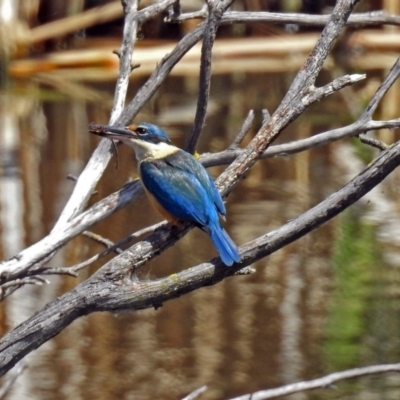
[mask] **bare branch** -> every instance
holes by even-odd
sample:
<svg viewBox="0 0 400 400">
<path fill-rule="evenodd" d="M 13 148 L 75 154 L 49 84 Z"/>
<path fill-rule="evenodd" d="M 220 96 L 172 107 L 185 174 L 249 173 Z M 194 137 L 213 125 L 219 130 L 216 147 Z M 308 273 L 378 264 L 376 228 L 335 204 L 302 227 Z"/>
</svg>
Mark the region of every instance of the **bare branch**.
<svg viewBox="0 0 400 400">
<path fill-rule="evenodd" d="M 272 24 L 293 24 L 301 26 L 313 26 L 318 27 L 326 25 L 329 19 L 330 15 L 315 15 L 296 13 L 283 13 L 261 12 L 241 12 L 231 11 L 225 13 L 221 21 L 222 24 L 243 23 L 249 23 L 262 22 Z M 374 11 L 366 13 L 355 13 L 351 15 L 346 23 L 346 26 L 356 27 L 363 26 L 390 25 L 400 26 L 400 16 L 388 13 L 385 11 Z M 181 14 L 175 18 L 167 18 L 165 22 L 179 22 L 191 19 L 198 18 L 206 19 L 208 15 L 206 6 L 200 10 L 195 12 Z"/>
<path fill-rule="evenodd" d="M 84 231 L 83 233 L 82 231 L 82 235 L 87 237 L 98 243 L 102 244 L 104 246 L 108 249 L 115 246 L 115 244 L 110 240 L 101 236 L 101 235 L 88 231 Z M 117 254 L 121 254 L 123 250 L 117 247 L 112 250 Z"/>
<path fill-rule="evenodd" d="M 62 230 L 54 231 L 50 236 L 46 237 L 34 245 L 22 251 L 18 257 L 2 264 L 0 268 L 0 282 L 5 282 L 19 278 L 24 272 L 35 264 L 40 262 L 47 256 L 66 243 L 72 238 L 81 233 L 95 223 L 105 218 L 124 206 L 130 201 L 143 193 L 141 185 L 137 182 L 127 184 L 124 188 L 102 200 L 83 213 L 67 223 Z M 278 155 L 295 153 L 342 138 L 356 135 L 367 131 L 384 127 L 392 128 L 400 126 L 400 119 L 388 121 L 358 121 L 345 128 L 341 128 L 307 138 L 300 141 L 274 146 L 268 149 L 261 157 L 272 157 Z M 200 158 L 204 165 L 209 166 L 231 163 L 237 157 L 246 154 L 246 150 L 228 150 L 214 155 L 204 155 Z M 307 94 L 307 104 L 326 96 L 325 90 L 331 91 L 332 88 L 340 89 L 340 85 L 331 83 L 313 91 Z M 382 91 L 394 82 L 393 76 L 398 74 L 398 69 L 394 67 L 382 85 L 383 89 L 379 89 L 371 101 L 375 102 L 375 96 L 382 97 Z M 353 80 L 352 76 L 339 78 L 333 82 L 344 84 Z"/>
<path fill-rule="evenodd" d="M 86 205 L 93 191 L 95 186 L 102 175 L 112 155 L 112 143 L 107 140 L 102 140 L 92 156 L 78 180 L 71 196 L 52 232 L 60 229 L 69 220 L 80 213 Z M 143 10 L 139 13 L 135 13 L 134 7 L 128 8 L 129 16 L 125 21 L 123 44 L 122 46 L 124 50 L 121 54 L 121 70 L 124 76 L 120 78 L 116 87 L 116 97 L 119 99 L 114 102 L 114 106 L 110 121 L 117 124 L 123 122 L 119 120 L 120 107 L 118 104 L 124 103 L 128 81 L 127 77 L 130 73 L 131 58 L 133 41 L 135 40 L 135 27 L 139 21 L 142 22 L 144 18 L 160 13 L 172 4 L 174 0 L 164 0 Z M 129 57 L 128 60 L 122 60 L 123 57 Z M 132 29 L 127 24 L 133 24 Z"/>
<path fill-rule="evenodd" d="M 211 75 L 211 69 L 212 49 L 214 44 L 219 23 L 225 10 L 231 5 L 232 0 L 209 0 L 208 5 L 209 9 L 205 32 L 203 40 L 201 55 L 200 75 L 199 86 L 199 92 L 196 113 L 192 130 L 186 144 L 186 150 L 192 154 L 195 152 L 196 146 L 205 122 L 207 107 L 210 93 Z"/>
<path fill-rule="evenodd" d="M 129 124 L 143 106 L 154 94 L 168 75 L 172 69 L 187 52 L 203 37 L 206 24 L 202 23 L 189 33 L 176 45 L 175 49 L 161 60 L 157 67 L 147 81 L 138 91 L 135 97 L 124 110 L 116 122 L 119 125 L 125 125 Z"/>
<path fill-rule="evenodd" d="M 136 40 L 138 25 L 137 16 L 136 16 L 139 0 L 130 0 L 125 2 L 124 3 L 124 12 L 125 16 L 124 21 L 125 21 L 124 25 L 123 38 L 120 50 L 119 49 L 120 68 L 116 85 L 113 106 L 111 113 L 110 123 L 113 124 L 123 110 L 131 72 L 132 58 L 133 50 Z"/>
<path fill-rule="evenodd" d="M 312 89 L 323 64 L 340 32 L 352 10 L 359 0 L 354 0 L 348 1 L 342 0 L 338 0 L 328 22 L 323 31 L 318 41 L 303 67 L 298 73 L 279 107 L 246 148 L 245 152 L 234 161 L 217 180 L 217 184 L 220 185 L 223 193 L 227 194 L 241 178 L 254 164 L 261 156 L 267 147 L 278 137 L 280 133 L 288 124 L 299 116 L 310 104 L 306 99 Z"/>
<path fill-rule="evenodd" d="M 103 199 L 84 212 L 66 223 L 63 228 L 53 232 L 49 235 L 30 247 L 24 250 L 16 257 L 0 264 L 0 282 L 4 283 L 18 278 L 35 265 L 39 263 L 50 254 L 62 246 L 74 237 L 80 234 L 95 223 L 105 218 L 124 206 L 133 199 L 142 195 L 143 191 L 141 184 L 136 181 L 127 184 L 120 190 Z"/>
<path fill-rule="evenodd" d="M 116 251 L 116 249 L 120 250 L 121 246 L 145 234 L 149 234 L 153 232 L 158 228 L 165 225 L 165 222 L 161 222 L 145 228 L 138 231 L 129 235 L 125 238 L 114 244 L 103 251 L 80 263 L 69 268 L 76 272 L 86 267 L 96 261 L 112 252 Z M 121 254 L 122 250 L 116 253 Z"/>
<path fill-rule="evenodd" d="M 372 147 L 374 147 L 382 151 L 387 149 L 390 146 L 378 140 L 367 136 L 364 134 L 360 134 L 358 137 L 361 142 L 368 145 Z"/>
<path fill-rule="evenodd" d="M 274 145 L 268 148 L 261 156 L 262 159 L 299 153 L 313 148 L 321 146 L 346 138 L 353 137 L 368 131 L 383 129 L 395 129 L 400 128 L 400 118 L 397 119 L 384 121 L 373 121 L 361 122 L 360 120 L 347 126 L 320 133 L 304 139 L 278 145 Z M 228 165 L 245 152 L 245 149 L 237 149 L 235 150 L 227 150 L 217 153 L 203 153 L 200 158 L 201 163 L 207 167 L 223 165 Z"/>
<path fill-rule="evenodd" d="M 0 285 L 0 300 L 4 299 L 10 295 L 16 290 L 26 285 L 40 285 L 47 284 L 51 283 L 47 280 L 38 276 L 34 276 L 30 277 L 25 277 L 20 279 L 16 279 L 12 281 Z"/>
<path fill-rule="evenodd" d="M 377 106 L 387 92 L 400 75 L 400 58 L 395 63 L 387 76 L 370 101 L 366 109 L 357 121 L 345 127 L 339 128 L 318 134 L 312 136 L 304 139 L 279 145 L 272 146 L 262 153 L 261 158 L 266 158 L 275 157 L 281 155 L 287 155 L 296 153 L 320 146 L 342 139 L 358 135 L 371 130 L 375 130 L 385 128 L 394 129 L 400 127 L 400 118 L 386 121 L 376 121 L 371 119 Z M 203 154 L 200 160 L 205 166 L 212 166 L 231 163 L 235 159 L 246 152 L 244 150 L 233 150 L 212 154 Z M 321 88 L 312 91 L 311 96 L 317 96 L 314 101 L 319 100 L 319 95 L 325 97 L 324 88 L 334 91 L 336 86 L 334 82 L 342 84 L 353 79 L 348 76 L 339 78 Z M 356 75 L 354 78 L 356 81 L 364 76 Z"/>
<path fill-rule="evenodd" d="M 371 120 L 376 109 L 379 103 L 384 96 L 391 87 L 395 81 L 396 81 L 400 74 L 400 58 L 398 58 L 392 67 L 389 73 L 382 84 L 380 86 L 363 113 L 360 119 Z"/>
<path fill-rule="evenodd" d="M 207 390 L 207 386 L 203 386 L 195 390 L 183 398 L 182 400 L 194 400 L 200 396 L 203 393 Z"/>
<path fill-rule="evenodd" d="M 352 369 L 330 374 L 324 377 L 318 378 L 313 380 L 300 382 L 283 386 L 275 389 L 264 390 L 229 399 L 231 400 L 263 400 L 286 396 L 291 394 L 305 391 L 331 387 L 335 382 L 370 375 L 391 372 L 400 372 L 400 364 L 387 364 L 385 365 L 378 365 Z"/>
<path fill-rule="evenodd" d="M 251 128 L 254 118 L 254 111 L 250 110 L 245 120 L 239 133 L 235 139 L 232 143 L 228 148 L 228 150 L 232 150 L 237 149 Z"/>
<path fill-rule="evenodd" d="M 257 260 L 267 256 L 315 229 L 338 214 L 361 198 L 400 165 L 400 141 L 393 146 L 381 153 L 374 162 L 345 186 L 314 207 L 279 228 L 240 247 L 241 263 L 228 268 L 222 264 L 219 258 L 161 279 L 141 282 L 132 272 L 139 266 L 163 251 L 187 232 L 188 227 L 173 232 L 167 227 L 160 228 L 143 242 L 139 242 L 123 253 L 110 261 L 91 277 L 76 287 L 71 291 L 56 299 L 0 340 L 0 376 L 6 372 L 22 358 L 62 330 L 77 318 L 95 311 L 136 310 L 160 306 L 164 302 L 200 288 L 214 284 L 234 274 L 239 270 Z"/>
</svg>

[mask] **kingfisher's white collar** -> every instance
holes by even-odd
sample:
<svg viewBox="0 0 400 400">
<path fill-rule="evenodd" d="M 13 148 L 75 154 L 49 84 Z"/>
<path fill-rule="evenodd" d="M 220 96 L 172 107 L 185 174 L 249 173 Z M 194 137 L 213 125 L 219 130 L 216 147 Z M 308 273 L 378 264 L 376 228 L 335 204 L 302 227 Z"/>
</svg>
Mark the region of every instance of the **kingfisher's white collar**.
<svg viewBox="0 0 400 400">
<path fill-rule="evenodd" d="M 172 145 L 162 142 L 156 144 L 136 139 L 130 139 L 130 142 L 124 142 L 135 150 L 136 157 L 139 163 L 140 162 L 147 159 L 161 159 L 166 157 L 175 153 L 180 150 L 178 148 Z"/>
</svg>

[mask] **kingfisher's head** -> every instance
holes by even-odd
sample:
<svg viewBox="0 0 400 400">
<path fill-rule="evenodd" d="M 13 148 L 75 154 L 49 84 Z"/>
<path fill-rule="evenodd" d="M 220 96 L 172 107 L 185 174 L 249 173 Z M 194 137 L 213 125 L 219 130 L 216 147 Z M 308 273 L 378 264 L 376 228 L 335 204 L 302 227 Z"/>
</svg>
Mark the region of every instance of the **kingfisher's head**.
<svg viewBox="0 0 400 400">
<path fill-rule="evenodd" d="M 89 127 L 89 132 L 90 132 L 109 139 L 119 140 L 128 145 L 134 148 L 137 158 L 140 161 L 145 158 L 159 158 L 164 157 L 178 150 L 172 143 L 167 135 L 159 126 L 145 122 L 136 124 L 133 124 L 126 127 L 112 126 L 91 124 Z"/>
</svg>

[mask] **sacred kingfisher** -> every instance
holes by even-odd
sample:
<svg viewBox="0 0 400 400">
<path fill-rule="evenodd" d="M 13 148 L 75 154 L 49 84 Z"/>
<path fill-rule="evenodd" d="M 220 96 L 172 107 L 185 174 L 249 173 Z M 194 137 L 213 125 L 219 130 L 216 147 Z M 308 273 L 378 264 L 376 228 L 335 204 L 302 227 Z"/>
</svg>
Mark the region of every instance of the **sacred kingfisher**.
<svg viewBox="0 0 400 400">
<path fill-rule="evenodd" d="M 144 187 L 153 205 L 170 223 L 177 225 L 179 221 L 186 221 L 191 222 L 204 231 L 208 233 L 225 265 L 230 266 L 235 262 L 241 262 L 237 247 L 221 225 L 219 219 L 220 214 L 223 218 L 226 213 L 225 207 L 221 197 L 212 179 L 206 170 L 191 154 L 174 146 L 165 132 L 159 126 L 145 122 L 124 127 L 97 125 L 93 124 L 89 127 L 89 131 L 103 137 L 122 141 L 134 149 L 138 163 L 139 174 Z"/>
</svg>

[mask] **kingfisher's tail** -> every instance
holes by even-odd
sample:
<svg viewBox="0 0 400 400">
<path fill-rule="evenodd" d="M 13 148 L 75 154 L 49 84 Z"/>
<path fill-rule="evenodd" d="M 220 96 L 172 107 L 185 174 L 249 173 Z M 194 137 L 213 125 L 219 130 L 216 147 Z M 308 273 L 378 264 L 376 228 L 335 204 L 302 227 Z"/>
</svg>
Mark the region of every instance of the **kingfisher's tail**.
<svg viewBox="0 0 400 400">
<path fill-rule="evenodd" d="M 216 248 L 217 249 L 222 260 L 225 265 L 230 266 L 235 262 L 240 263 L 240 258 L 237 247 L 226 231 L 222 227 L 218 222 L 211 231 L 210 236 Z"/>
</svg>

